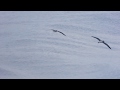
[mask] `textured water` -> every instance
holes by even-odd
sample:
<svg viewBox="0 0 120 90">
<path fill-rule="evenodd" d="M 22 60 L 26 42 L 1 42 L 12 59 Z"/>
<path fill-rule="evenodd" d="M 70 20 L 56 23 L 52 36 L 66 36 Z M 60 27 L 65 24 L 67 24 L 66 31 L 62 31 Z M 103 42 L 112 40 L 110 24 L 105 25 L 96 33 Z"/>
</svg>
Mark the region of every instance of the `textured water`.
<svg viewBox="0 0 120 90">
<path fill-rule="evenodd" d="M 116 11 L 112 12 L 113 11 L 40 11 L 36 12 L 28 11 L 0 11 L 0 51 L 1 49 L 0 56 L 0 78 L 94 78 L 120 78 L 120 64 L 119 66 L 120 60 L 120 46 L 119 48 L 120 42 L 120 12 Z M 98 43 L 98 40 L 91 37 L 92 36 L 100 37 L 99 38 L 109 44 L 112 49 L 110 49 L 102 43 Z M 54 32 L 50 29 L 55 29 L 61 31 L 67 35 L 65 36 L 57 32 Z"/>
</svg>

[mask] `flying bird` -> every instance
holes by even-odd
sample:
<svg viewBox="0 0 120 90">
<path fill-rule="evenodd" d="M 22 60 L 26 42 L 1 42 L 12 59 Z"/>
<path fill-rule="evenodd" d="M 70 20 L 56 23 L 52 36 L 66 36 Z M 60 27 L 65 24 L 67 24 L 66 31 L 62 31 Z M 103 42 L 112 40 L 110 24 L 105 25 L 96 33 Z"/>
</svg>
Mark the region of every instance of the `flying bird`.
<svg viewBox="0 0 120 90">
<path fill-rule="evenodd" d="M 102 43 L 106 45 L 107 46 L 109 46 L 107 47 L 111 49 L 111 47 L 106 43 L 102 40 L 96 37 L 92 36 L 90 36 L 99 40 L 98 44 L 99 43 Z"/>
<path fill-rule="evenodd" d="M 66 35 L 62 32 L 57 30 L 51 29 L 52 30 L 54 31 L 52 32 L 58 32 L 64 35 L 65 37 Z"/>
</svg>

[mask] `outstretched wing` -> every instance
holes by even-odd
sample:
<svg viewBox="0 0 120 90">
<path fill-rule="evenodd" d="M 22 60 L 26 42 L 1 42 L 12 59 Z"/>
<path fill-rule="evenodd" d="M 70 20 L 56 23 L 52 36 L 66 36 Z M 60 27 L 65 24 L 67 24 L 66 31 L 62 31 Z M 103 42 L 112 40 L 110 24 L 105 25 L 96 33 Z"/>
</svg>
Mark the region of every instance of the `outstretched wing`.
<svg viewBox="0 0 120 90">
<path fill-rule="evenodd" d="M 107 43 L 103 42 L 103 43 L 109 47 L 111 50 L 111 48 Z"/>
<path fill-rule="evenodd" d="M 65 34 L 59 31 L 58 32 L 64 35 L 65 37 L 66 35 Z"/>
<path fill-rule="evenodd" d="M 100 41 L 102 41 L 98 38 L 93 36 L 90 36 L 97 39 Z"/>
<path fill-rule="evenodd" d="M 52 30 L 55 32 L 58 32 L 64 35 L 65 37 L 66 35 L 62 32 L 57 30 L 51 29 Z"/>
</svg>

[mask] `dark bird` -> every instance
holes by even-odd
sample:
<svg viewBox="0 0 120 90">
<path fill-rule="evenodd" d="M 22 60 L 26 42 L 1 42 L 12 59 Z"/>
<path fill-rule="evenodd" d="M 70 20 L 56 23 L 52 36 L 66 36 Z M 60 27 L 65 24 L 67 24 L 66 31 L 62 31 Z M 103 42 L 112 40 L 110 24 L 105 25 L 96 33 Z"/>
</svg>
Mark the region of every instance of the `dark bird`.
<svg viewBox="0 0 120 90">
<path fill-rule="evenodd" d="M 62 32 L 57 30 L 51 29 L 52 30 L 54 31 L 52 32 L 58 32 L 64 35 L 65 37 L 66 35 Z"/>
<path fill-rule="evenodd" d="M 92 36 L 90 36 L 99 40 L 98 44 L 99 43 L 103 43 L 111 49 L 111 47 L 106 43 L 102 40 L 96 37 Z"/>
</svg>

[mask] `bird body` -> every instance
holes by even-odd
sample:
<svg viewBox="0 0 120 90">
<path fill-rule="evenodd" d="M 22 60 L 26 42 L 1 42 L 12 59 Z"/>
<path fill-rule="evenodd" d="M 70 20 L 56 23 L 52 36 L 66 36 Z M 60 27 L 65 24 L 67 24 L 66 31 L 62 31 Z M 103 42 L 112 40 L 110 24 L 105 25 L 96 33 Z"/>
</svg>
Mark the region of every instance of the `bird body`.
<svg viewBox="0 0 120 90">
<path fill-rule="evenodd" d="M 96 37 L 92 36 L 90 36 L 97 39 L 98 40 L 100 41 L 97 43 L 102 43 L 106 45 L 107 47 L 111 49 L 111 47 L 106 43 L 102 40 Z"/>
<path fill-rule="evenodd" d="M 104 43 L 104 41 L 100 41 L 97 43 Z"/>
</svg>

